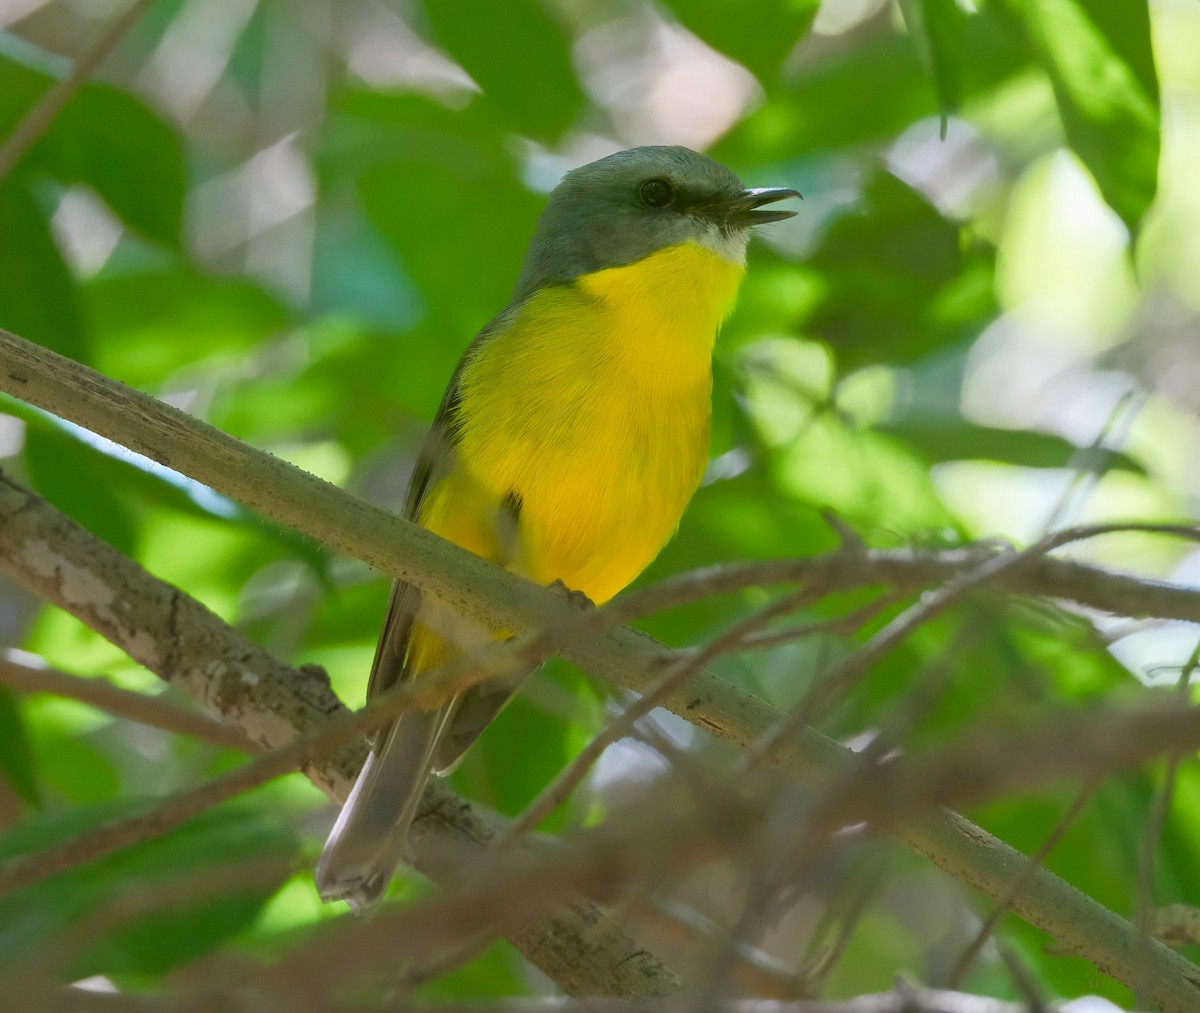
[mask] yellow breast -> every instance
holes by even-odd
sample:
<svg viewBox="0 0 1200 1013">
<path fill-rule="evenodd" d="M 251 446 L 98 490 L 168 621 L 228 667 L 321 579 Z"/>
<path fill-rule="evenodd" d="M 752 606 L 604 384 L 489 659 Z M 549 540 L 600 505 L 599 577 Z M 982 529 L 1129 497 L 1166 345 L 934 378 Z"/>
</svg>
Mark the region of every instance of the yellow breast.
<svg viewBox="0 0 1200 1013">
<path fill-rule="evenodd" d="M 538 292 L 518 309 L 505 328 L 475 352 L 460 376 L 455 468 L 428 493 L 420 519 L 430 529 L 541 583 L 559 579 L 600 603 L 615 595 L 650 562 L 673 533 L 706 465 L 709 435 L 712 343 L 732 305 L 743 270 L 704 248 L 689 244 L 665 249 L 635 264 L 608 269 Z M 505 530 L 504 516 L 516 513 L 515 530 Z"/>
</svg>

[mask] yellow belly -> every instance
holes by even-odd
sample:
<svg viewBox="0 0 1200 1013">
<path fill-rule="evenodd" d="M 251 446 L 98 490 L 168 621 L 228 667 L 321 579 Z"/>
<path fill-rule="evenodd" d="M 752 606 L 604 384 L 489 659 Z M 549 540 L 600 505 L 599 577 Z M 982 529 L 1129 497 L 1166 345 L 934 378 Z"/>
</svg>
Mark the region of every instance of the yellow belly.
<svg viewBox="0 0 1200 1013">
<path fill-rule="evenodd" d="M 732 304 L 743 269 L 696 245 L 667 248 L 636 264 L 606 270 L 539 292 L 518 309 L 501 332 L 475 350 L 460 376 L 454 467 L 427 492 L 419 518 L 427 528 L 542 584 L 558 579 L 597 602 L 607 601 L 645 568 L 673 533 L 706 465 L 709 435 L 712 342 Z"/>
</svg>

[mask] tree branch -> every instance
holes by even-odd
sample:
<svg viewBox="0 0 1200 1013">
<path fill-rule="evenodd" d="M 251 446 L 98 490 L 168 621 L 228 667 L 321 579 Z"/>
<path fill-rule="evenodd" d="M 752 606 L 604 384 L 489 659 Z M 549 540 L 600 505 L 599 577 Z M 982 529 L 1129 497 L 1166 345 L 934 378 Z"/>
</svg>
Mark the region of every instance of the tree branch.
<svg viewBox="0 0 1200 1013">
<path fill-rule="evenodd" d="M 520 631 L 568 625 L 574 611 L 555 594 L 521 579 L 184 414 L 0 330 L 0 388 L 69 419 L 206 484 L 277 520 L 421 587 L 426 594 L 485 624 Z M 1055 937 L 1065 949 L 1088 957 L 1100 970 L 1130 984 L 1146 973 L 1138 958 L 1149 960 L 1162 1007 L 1182 1011 L 1195 1009 L 1197 970 L 1186 961 L 1157 944 L 1146 951 L 1132 925 L 1041 868 L 1013 904 L 1013 911 Z M 973 548 L 937 553 L 852 551 L 805 561 L 782 561 L 764 566 L 717 568 L 686 586 L 693 595 L 758 582 L 827 582 L 830 589 L 887 583 L 912 587 L 941 582 L 980 563 L 987 549 Z M 1061 560 L 1039 559 L 1003 574 L 996 587 L 1006 591 L 1062 598 L 1105 611 L 1200 621 L 1200 589 L 1173 586 Z M 942 812 L 904 821 L 895 836 L 953 876 L 995 900 L 1004 897 L 1027 864 L 1022 855 L 956 814 Z M 662 705 L 741 749 L 782 718 L 778 710 L 707 671 L 699 671 L 688 685 L 669 692 Z M 663 647 L 629 629 L 615 629 L 594 637 L 577 637 L 555 646 L 564 658 L 640 693 L 662 673 Z M 853 758 L 843 747 L 808 728 L 771 756 L 771 764 L 787 772 L 841 771 Z M 195 685 L 198 697 L 241 713 L 247 726 L 288 723 L 254 699 L 252 685 L 217 674 L 228 696 Z M 290 713 L 299 731 L 333 712 Z"/>
<path fill-rule="evenodd" d="M 1028 1013 L 1028 1003 L 1014 1003 L 957 992 L 906 987 L 894 991 L 841 1000 L 801 1000 L 777 1004 L 754 1000 L 724 1000 L 708 997 L 703 1006 L 712 1013 L 812 1013 Z M 508 999 L 502 1002 L 440 1002 L 435 1005 L 406 1002 L 402 1007 L 415 1013 L 543 1013 L 553 1010 L 557 1013 L 693 1013 L 697 1006 L 696 1000 L 619 1000 L 593 997 L 565 1001 L 537 999 Z M 30 998 L 29 1007 L 56 1013 L 198 1013 L 212 1008 L 207 997 L 189 1001 L 135 994 L 92 991 L 72 986 Z M 370 1008 L 358 1002 L 323 1006 L 330 1013 L 349 1013 Z M 1047 1008 L 1047 1013 L 1060 1007 L 1056 1004 Z"/>
<path fill-rule="evenodd" d="M 257 751 L 258 746 L 234 727 L 193 710 L 188 710 L 158 697 L 122 689 L 99 677 L 81 677 L 46 667 L 37 667 L 19 662 L 11 651 L 0 655 L 0 684 L 27 694 L 44 693 L 79 701 L 114 716 L 207 742 L 213 745 L 249 752 Z"/>
<path fill-rule="evenodd" d="M 562 597 L 495 566 L 409 522 L 357 498 L 164 403 L 0 328 L 0 390 L 77 424 L 207 486 L 285 526 L 296 529 L 379 570 L 419 586 L 425 596 L 437 599 L 484 626 L 514 630 L 543 629 L 565 614 Z M 799 582 L 829 592 L 882 584 L 909 590 L 941 584 L 977 567 L 1003 550 L 977 545 L 947 550 L 863 550 L 853 546 L 816 557 L 718 566 L 666 582 L 659 588 L 630 592 L 607 607 L 614 616 L 626 617 L 711 595 L 756 586 Z M 1058 599 L 1110 614 L 1200 622 L 1200 588 L 1180 586 L 1061 559 L 1039 557 L 999 576 L 992 589 Z M 1200 537 L 1200 526 L 1185 529 Z"/>
<path fill-rule="evenodd" d="M 176 684 L 266 748 L 278 750 L 130 821 L 91 831 L 86 840 L 68 843 L 60 849 L 4 864 L 2 875 L 21 878 L 29 869 L 38 876 L 130 842 L 130 834 L 152 835 L 222 798 L 294 768 L 307 757 L 294 743 L 320 735 L 332 719 L 349 717 L 319 668 L 294 669 L 282 664 L 187 595 L 157 579 L 0 473 L 0 565 L 25 587 L 66 609 L 167 681 Z M 597 909 L 581 903 L 515 933 L 513 943 L 568 994 L 667 995 L 679 986 L 673 974 L 606 921 Z M 450 889 L 465 881 L 500 824 L 435 780 L 430 786 L 412 838 L 418 870 Z M 306 776 L 335 799 L 344 800 L 365 757 L 361 734 L 354 746 L 306 764 Z"/>
</svg>

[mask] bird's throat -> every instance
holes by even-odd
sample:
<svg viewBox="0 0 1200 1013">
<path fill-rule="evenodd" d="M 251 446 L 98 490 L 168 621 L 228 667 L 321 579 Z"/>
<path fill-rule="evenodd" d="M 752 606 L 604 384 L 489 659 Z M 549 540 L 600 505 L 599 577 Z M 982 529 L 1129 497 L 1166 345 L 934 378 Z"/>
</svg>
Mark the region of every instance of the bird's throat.
<svg viewBox="0 0 1200 1013">
<path fill-rule="evenodd" d="M 732 310 L 744 271 L 743 266 L 729 261 L 708 248 L 692 243 L 686 243 L 661 250 L 635 263 L 599 271 L 576 279 L 576 284 L 591 296 L 603 300 L 611 311 L 630 322 L 626 333 L 642 342 L 644 350 L 652 354 L 670 353 L 664 343 L 674 349 L 674 354 L 701 352 L 707 360 L 717 331 Z"/>
</svg>

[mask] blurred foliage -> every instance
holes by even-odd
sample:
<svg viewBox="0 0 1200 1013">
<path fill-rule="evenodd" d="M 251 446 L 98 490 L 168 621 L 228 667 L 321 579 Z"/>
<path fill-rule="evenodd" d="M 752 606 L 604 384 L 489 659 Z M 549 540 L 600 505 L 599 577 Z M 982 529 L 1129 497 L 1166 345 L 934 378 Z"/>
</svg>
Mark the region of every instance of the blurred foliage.
<svg viewBox="0 0 1200 1013">
<path fill-rule="evenodd" d="M 797 218 L 767 230 L 753 248 L 738 311 L 718 341 L 715 366 L 713 464 L 678 533 L 643 581 L 724 560 L 811 555 L 836 546 L 830 507 L 871 545 L 950 544 L 981 536 L 1029 542 L 1053 524 L 1195 516 L 1200 498 L 1199 345 L 1200 200 L 1193 185 L 1200 144 L 1200 9 L 1185 0 L 898 0 L 651 0 L 418 3 L 163 0 L 145 15 L 0 184 L 0 325 L 104 371 L 373 500 L 397 507 L 415 451 L 462 348 L 506 302 L 543 197 L 564 169 L 634 143 L 683 143 L 710 151 L 755 185 L 795 185 L 807 198 Z M 1 463 L 81 523 L 293 661 L 322 663 L 349 703 L 359 700 L 386 594 L 385 581 L 297 536 L 279 532 L 208 490 L 10 400 L 0 414 Z M 55 974 L 151 981 L 221 946 L 270 956 L 329 916 L 286 868 L 208 899 L 187 892 L 197 879 L 293 854 L 296 814 L 319 806 L 318 794 L 296 777 L 158 839 L 4 899 L 0 949 L 8 963 L 73 940 Z M 1126 699 L 1175 679 L 1195 631 L 1161 625 L 1099 623 L 1044 605 L 973 601 L 917 632 L 869 673 L 824 727 L 847 739 L 884 725 L 935 681 L 940 691 L 913 729 L 913 742 L 934 745 L 976 720 L 1019 721 L 1056 704 Z M 232 765 L 236 756 L 98 715 L 79 704 L 0 694 L 3 855 L 41 847 Z M 506 813 L 517 813 L 606 719 L 610 692 L 564 665 L 549 663 L 453 775 L 459 790 Z M 937 975 L 965 944 L 982 903 L 908 855 L 895 853 L 830 982 L 831 995 L 889 987 L 896 974 Z M 1105 782 L 1049 864 L 1120 913 L 1132 911 L 1139 849 L 1159 777 L 1134 773 Z M 0 11 L 0 137 L 5 137 L 66 67 L 112 6 L 29 0 Z M 0 583 L 0 630 L 51 665 L 156 693 L 156 680 L 73 621 Z M 848 637 L 828 633 L 717 661 L 722 674 L 784 706 L 900 608 L 898 604 Z M 1197 771 L 1184 766 L 1156 854 L 1155 902 L 1195 901 L 1200 838 Z M 1001 931 L 1051 994 L 1129 996 L 1083 962 L 1054 954 L 1035 930 L 1010 918 Z M 558 827 L 599 819 L 626 786 L 662 773 L 645 749 L 622 745 L 553 820 Z M 428 997 L 463 999 L 541 989 L 503 944 L 428 986 Z M 1077 547 L 1076 554 L 1160 577 L 1196 578 L 1198 555 L 1163 539 L 1123 536 Z M 770 598 L 756 590 L 649 618 L 644 627 L 673 645 L 696 644 Z M 1074 795 L 1070 785 L 973 814 L 1017 847 L 1034 850 Z M 996 955 L 984 953 L 966 986 L 1004 996 L 1017 994 Z M 183 908 L 133 904 L 97 939 L 98 914 L 118 896 L 153 897 L 189 896 Z M 869 601 L 865 591 L 818 602 L 785 622 L 825 622 Z M 662 718 L 668 733 L 698 757 L 722 764 L 729 754 L 679 722 Z M 794 965 L 814 943 L 812 925 L 773 937 L 775 956 Z M 333 815 L 326 810 L 301 828 L 304 852 L 314 853 Z"/>
<path fill-rule="evenodd" d="M 277 819 L 244 803 L 211 810 L 191 820 L 187 826 L 6 895 L 0 903 L 0 961 L 9 969 L 32 960 L 44 961 L 51 972 L 73 980 L 96 974 L 153 977 L 196 959 L 252 921 L 265 901 L 284 880 L 295 839 Z M 145 800 L 123 798 L 37 816 L 4 835 L 0 857 L 7 858 L 44 848 L 145 807 Z"/>
</svg>

